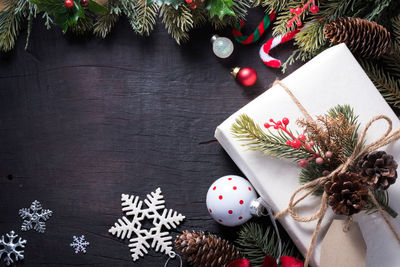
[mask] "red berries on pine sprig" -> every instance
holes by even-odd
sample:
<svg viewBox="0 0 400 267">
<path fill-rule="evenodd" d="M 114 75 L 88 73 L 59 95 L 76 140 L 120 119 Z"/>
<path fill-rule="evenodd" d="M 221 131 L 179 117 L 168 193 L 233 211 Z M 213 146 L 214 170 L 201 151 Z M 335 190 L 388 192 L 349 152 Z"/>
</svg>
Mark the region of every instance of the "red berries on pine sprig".
<svg viewBox="0 0 400 267">
<path fill-rule="evenodd" d="M 64 3 L 65 7 L 69 9 L 73 7 L 74 5 L 74 1 L 72 0 L 65 0 Z"/>
<path fill-rule="evenodd" d="M 299 166 L 303 168 L 308 168 L 309 162 L 315 159 L 315 164 L 321 165 L 329 161 L 332 156 L 332 151 L 327 151 L 323 157 L 317 152 L 316 152 L 311 148 L 315 145 L 313 141 L 306 142 L 307 138 L 304 134 L 301 134 L 296 137 L 292 134 L 292 132 L 287 129 L 289 122 L 289 118 L 284 118 L 280 121 L 276 121 L 276 122 L 272 119 L 269 120 L 269 123 L 264 123 L 264 127 L 268 129 L 272 127 L 277 130 L 281 130 L 293 139 L 291 140 L 286 140 L 286 145 L 291 147 L 295 149 L 302 149 L 307 151 L 314 156 L 307 159 L 303 159 L 299 161 Z"/>
</svg>

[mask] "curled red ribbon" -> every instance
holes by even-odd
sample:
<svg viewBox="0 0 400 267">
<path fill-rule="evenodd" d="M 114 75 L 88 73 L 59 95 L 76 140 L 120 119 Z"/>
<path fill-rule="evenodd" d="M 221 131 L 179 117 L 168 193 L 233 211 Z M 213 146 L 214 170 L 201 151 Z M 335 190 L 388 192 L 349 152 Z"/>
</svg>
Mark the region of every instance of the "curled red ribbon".
<svg viewBox="0 0 400 267">
<path fill-rule="evenodd" d="M 287 256 L 281 256 L 280 260 L 281 264 L 282 267 L 303 267 L 303 262 L 293 257 Z M 251 267 L 251 264 L 249 260 L 245 259 L 239 259 L 229 263 L 227 267 Z M 278 267 L 276 260 L 268 255 L 266 255 L 264 259 L 264 261 L 261 267 Z"/>
</svg>

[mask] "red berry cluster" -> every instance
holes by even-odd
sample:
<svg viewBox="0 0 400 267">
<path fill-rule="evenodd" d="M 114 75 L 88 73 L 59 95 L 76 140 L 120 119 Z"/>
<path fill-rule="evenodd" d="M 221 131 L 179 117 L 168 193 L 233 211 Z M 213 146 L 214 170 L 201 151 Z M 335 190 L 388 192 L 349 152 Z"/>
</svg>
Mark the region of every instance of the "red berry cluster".
<svg viewBox="0 0 400 267">
<path fill-rule="evenodd" d="M 189 6 L 192 9 L 196 9 L 198 4 L 202 3 L 206 0 L 185 0 L 185 1 Z"/>
<path fill-rule="evenodd" d="M 296 14 L 292 19 L 287 22 L 287 27 L 291 27 L 292 26 L 294 21 L 296 21 L 296 25 L 300 27 L 301 25 L 302 27 L 302 23 L 300 20 L 299 16 L 306 10 L 307 10 L 310 5 L 312 5 L 310 9 L 310 11 L 314 14 L 315 14 L 319 12 L 319 8 L 318 7 L 315 3 L 315 0 L 309 0 L 302 8 L 298 7 L 294 9 L 290 9 L 290 11 L 292 14 Z"/>
<path fill-rule="evenodd" d="M 72 0 L 65 0 L 64 3 L 65 7 L 69 9 L 73 8 L 74 4 L 74 1 Z M 81 6 L 84 7 L 88 7 L 90 3 L 90 0 L 81 0 L 79 1 Z"/>
<path fill-rule="evenodd" d="M 316 152 L 311 148 L 314 146 L 314 142 L 312 141 L 307 142 L 306 139 L 307 139 L 305 135 L 301 133 L 297 138 L 286 128 L 289 123 L 289 118 L 284 118 L 280 121 L 275 122 L 272 118 L 268 121 L 271 123 L 265 123 L 263 127 L 268 128 L 272 127 L 277 130 L 281 130 L 291 137 L 293 140 L 286 140 L 286 145 L 291 147 L 295 149 L 299 149 L 302 148 L 314 155 L 308 159 L 303 159 L 299 161 L 299 167 L 306 168 L 311 160 L 315 159 L 316 163 L 320 165 L 326 161 L 320 156 L 320 154 Z M 325 158 L 328 159 L 332 157 L 332 152 L 329 151 L 325 153 Z"/>
</svg>

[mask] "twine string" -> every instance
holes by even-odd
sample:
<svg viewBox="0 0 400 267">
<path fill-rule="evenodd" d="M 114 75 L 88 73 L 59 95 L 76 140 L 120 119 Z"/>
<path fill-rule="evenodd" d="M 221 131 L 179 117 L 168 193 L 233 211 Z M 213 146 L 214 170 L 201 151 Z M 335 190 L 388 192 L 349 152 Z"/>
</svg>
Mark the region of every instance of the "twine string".
<svg viewBox="0 0 400 267">
<path fill-rule="evenodd" d="M 321 226 L 324 217 L 328 208 L 328 197 L 326 192 L 323 193 L 319 210 L 309 217 L 302 217 L 297 214 L 294 209 L 300 202 L 320 188 L 335 175 L 339 173 L 343 173 L 360 158 L 367 153 L 377 150 L 377 149 L 400 139 L 400 128 L 392 133 L 392 123 L 391 119 L 384 115 L 379 115 L 374 117 L 368 122 L 363 130 L 354 150 L 344 163 L 340 165 L 333 171 L 327 175 L 306 183 L 297 189 L 291 196 L 289 202 L 288 207 L 284 210 L 275 215 L 275 220 L 288 213 L 289 213 L 293 219 L 299 222 L 308 222 L 318 220 L 317 224 L 312 236 L 310 245 L 305 259 L 304 266 L 308 266 L 312 252 L 314 248 L 317 236 Z M 361 149 L 365 141 L 367 132 L 372 125 L 372 124 L 380 120 L 384 120 L 388 123 L 388 127 L 385 133 L 380 138 Z M 273 83 L 282 87 L 288 94 L 303 114 L 308 121 L 316 123 L 308 112 L 288 87 L 278 80 Z M 400 245 L 400 237 L 391 223 L 389 218 L 380 205 L 371 191 L 368 191 L 369 196 L 397 240 Z M 297 199 L 296 198 L 297 195 L 304 190 L 309 190 Z"/>
</svg>

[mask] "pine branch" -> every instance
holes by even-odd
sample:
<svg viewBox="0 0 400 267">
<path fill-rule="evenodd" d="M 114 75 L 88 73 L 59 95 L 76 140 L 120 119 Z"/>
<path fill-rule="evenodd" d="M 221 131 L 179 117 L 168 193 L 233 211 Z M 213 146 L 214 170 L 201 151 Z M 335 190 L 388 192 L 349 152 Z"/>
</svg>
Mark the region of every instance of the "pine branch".
<svg viewBox="0 0 400 267">
<path fill-rule="evenodd" d="M 380 205 L 388 214 L 394 218 L 398 217 L 398 213 L 389 206 L 389 195 L 387 190 L 373 190 L 372 192 L 375 198 Z M 377 208 L 373 203 L 371 199 L 369 197 L 369 200 L 367 204 L 364 208 L 367 214 L 371 214 L 377 212 Z"/>
<path fill-rule="evenodd" d="M 385 99 L 389 103 L 396 107 L 400 108 L 400 81 L 393 76 L 388 73 L 382 68 L 370 62 L 364 60 L 360 60 L 360 63 L 366 72 L 369 77 Z"/>
<path fill-rule="evenodd" d="M 271 257 L 276 258 L 279 256 L 279 252 L 278 241 L 276 233 L 269 227 L 265 230 L 258 224 L 254 223 L 247 223 L 240 229 L 239 236 L 236 242 L 240 251 L 245 255 L 245 257 L 251 261 L 252 266 L 259 266 L 263 263 L 265 255 L 267 254 Z M 296 257 L 297 259 L 301 257 L 293 243 L 290 242 L 282 244 L 282 255 Z"/>
<path fill-rule="evenodd" d="M 7 0 L 3 3 L 4 9 L 0 11 L 0 50 L 4 52 L 9 51 L 14 48 L 16 40 L 19 34 L 22 27 L 22 23 L 25 21 L 25 17 L 21 9 L 17 10 L 19 6 L 18 0 Z"/>
<path fill-rule="evenodd" d="M 328 110 L 327 114 L 331 117 L 336 118 L 340 114 L 344 116 L 349 123 L 349 124 L 354 126 L 354 129 L 352 135 L 345 137 L 344 136 L 343 145 L 344 157 L 346 158 L 350 156 L 353 152 L 358 142 L 358 138 L 359 138 L 358 132 L 360 125 L 358 121 L 358 115 L 355 115 L 354 110 L 350 105 L 338 105 Z"/>
<path fill-rule="evenodd" d="M 236 138 L 240 141 L 245 142 L 244 146 L 246 146 L 251 150 L 258 150 L 263 152 L 264 154 L 274 156 L 280 158 L 287 158 L 291 159 L 298 160 L 311 157 L 313 154 L 303 148 L 296 149 L 290 146 L 286 145 L 286 141 L 293 139 L 282 131 L 278 131 L 278 134 L 274 134 L 268 130 L 268 133 L 262 130 L 260 126 L 255 123 L 247 114 L 243 114 L 238 117 L 234 123 L 231 128 L 231 132 L 235 138 Z"/>
<path fill-rule="evenodd" d="M 88 12 L 87 12 L 84 18 L 80 18 L 77 22 L 77 23 L 70 26 L 70 29 L 73 34 L 77 35 L 82 36 L 88 33 L 88 32 L 92 32 L 94 24 L 94 15 Z"/>
<path fill-rule="evenodd" d="M 104 38 L 108 35 L 118 20 L 120 15 L 122 12 L 119 5 L 119 1 L 113 0 L 109 0 L 107 4 L 107 7 L 109 11 L 108 13 L 97 18 L 93 28 L 93 33 L 98 36 Z"/>
<path fill-rule="evenodd" d="M 392 19 L 392 22 L 393 34 L 398 47 L 399 45 L 400 47 L 400 15 L 397 16 Z"/>
<path fill-rule="evenodd" d="M 193 28 L 193 19 L 192 14 L 190 8 L 183 4 L 177 9 L 169 5 L 163 4 L 160 11 L 160 15 L 165 26 L 168 31 L 176 41 L 179 45 L 182 42 L 187 41 L 189 38 L 188 32 Z"/>
<path fill-rule="evenodd" d="M 251 0 L 233 0 L 233 4 L 232 9 L 233 10 L 235 14 L 234 18 L 236 18 L 236 20 L 241 19 L 245 19 L 248 13 L 248 10 L 251 6 Z"/>
<path fill-rule="evenodd" d="M 152 5 L 147 6 L 147 1 L 145 0 L 139 0 L 141 1 L 137 1 L 136 8 L 137 17 L 135 21 L 131 20 L 131 24 L 135 31 L 140 35 L 142 35 L 149 36 L 151 31 L 154 29 L 154 25 L 156 24 L 156 18 L 158 11 L 159 7 L 156 3 L 150 4 Z"/>
<path fill-rule="evenodd" d="M 121 0 L 120 3 L 121 7 L 121 11 L 126 15 L 134 31 L 140 35 L 144 35 L 148 36 L 153 29 L 156 22 L 156 18 L 159 7 L 155 2 L 148 6 L 146 0 L 130 1 L 132 0 Z"/>
<path fill-rule="evenodd" d="M 193 26 L 194 28 L 198 28 L 205 25 L 207 22 L 209 17 L 209 13 L 208 10 L 206 10 L 202 4 L 195 9 L 191 10 L 193 21 Z"/>
<path fill-rule="evenodd" d="M 307 52 L 313 53 L 313 52 L 317 51 L 327 43 L 327 41 L 324 35 L 324 29 L 325 25 L 322 21 L 314 20 L 306 23 L 304 27 L 295 37 L 295 43 L 302 51 Z"/>
</svg>

